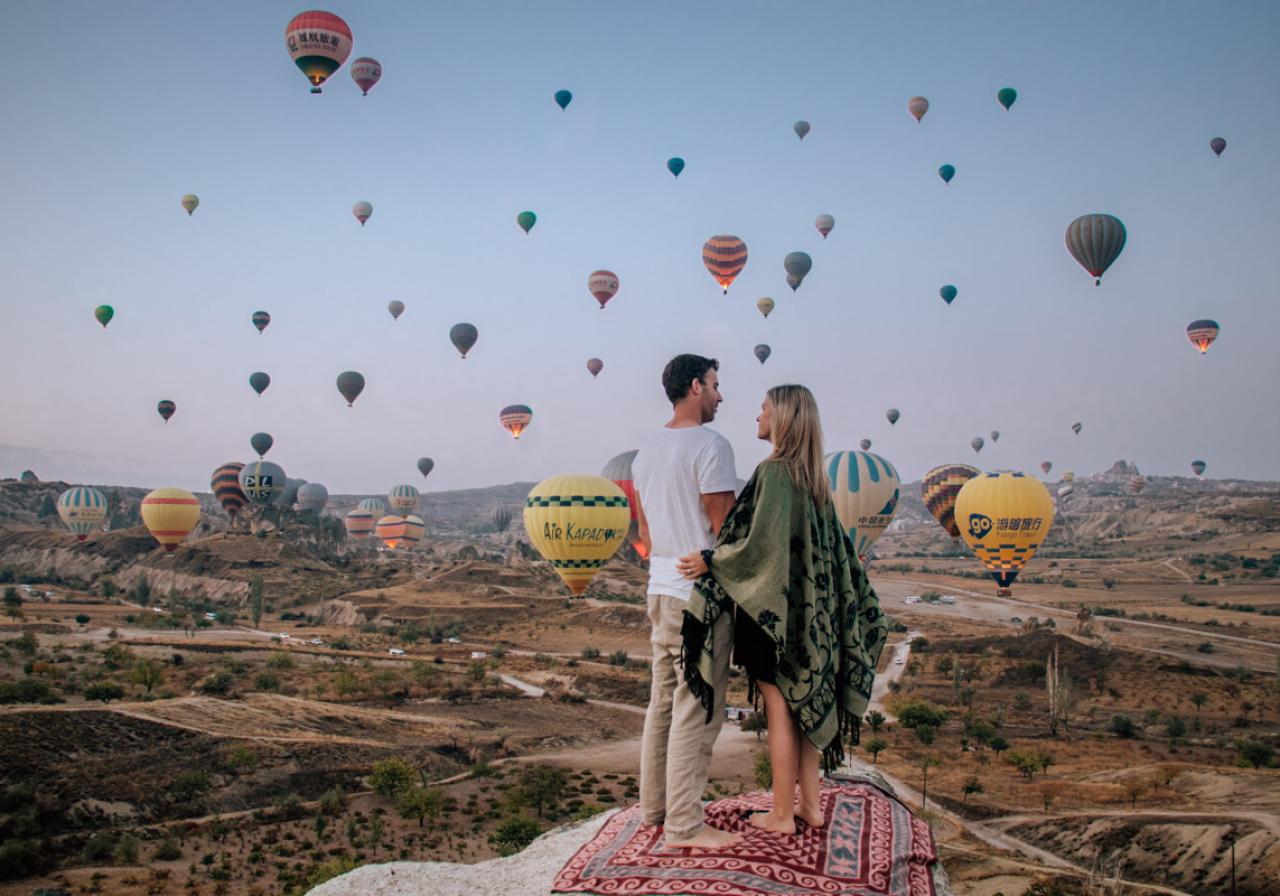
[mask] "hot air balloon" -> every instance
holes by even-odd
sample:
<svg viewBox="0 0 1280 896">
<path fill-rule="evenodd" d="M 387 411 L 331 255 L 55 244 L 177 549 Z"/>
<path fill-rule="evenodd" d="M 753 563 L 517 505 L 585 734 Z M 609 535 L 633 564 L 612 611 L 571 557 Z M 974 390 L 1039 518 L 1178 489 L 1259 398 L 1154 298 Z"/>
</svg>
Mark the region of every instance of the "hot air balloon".
<svg viewBox="0 0 1280 896">
<path fill-rule="evenodd" d="M 527 235 L 536 223 L 537 219 L 537 215 L 532 211 L 523 211 L 516 216 L 517 224 Z"/>
<path fill-rule="evenodd" d="M 794 122 L 793 129 L 801 141 L 807 136 L 811 129 L 809 122 L 802 120 Z"/>
<path fill-rule="evenodd" d="M 619 290 L 620 282 L 616 274 L 607 270 L 597 270 L 590 275 L 588 281 L 588 289 L 598 302 L 602 311 L 608 302 Z"/>
<path fill-rule="evenodd" d="M 1006 595 L 1017 575 L 1032 558 L 1048 534 L 1053 522 L 1053 501 L 1048 491 L 1040 481 L 1019 472 L 1002 471 L 982 474 L 972 479 L 962 487 L 956 499 L 955 515 L 962 537 L 997 583 L 1002 595 Z"/>
<path fill-rule="evenodd" d="M 329 494 L 325 486 L 315 482 L 307 482 L 298 489 L 296 497 L 296 502 L 301 510 L 319 513 L 327 505 Z"/>
<path fill-rule="evenodd" d="M 417 515 L 409 514 L 404 519 L 404 532 L 402 538 L 403 544 L 410 548 L 414 545 L 421 541 L 425 532 L 425 523 L 423 519 Z"/>
<path fill-rule="evenodd" d="M 200 518 L 200 507 L 198 499 L 191 492 L 178 488 L 161 488 L 148 493 L 141 502 L 140 513 L 144 524 L 166 552 L 172 552 L 187 536 L 194 529 Z"/>
<path fill-rule="evenodd" d="M 907 107 L 909 112 L 915 119 L 918 124 L 927 112 L 929 108 L 929 102 L 925 97 L 919 96 L 911 98 L 908 102 Z"/>
<path fill-rule="evenodd" d="M 985 440 L 981 437 L 974 437 L 970 443 L 971 447 L 976 453 L 980 453 L 985 444 Z"/>
<path fill-rule="evenodd" d="M 648 559 L 648 551 L 640 537 L 638 526 L 638 516 L 635 485 L 633 479 L 632 466 L 639 449 L 634 449 L 615 456 L 609 461 L 601 472 L 601 476 L 611 481 L 622 490 L 628 501 L 630 512 L 630 525 L 627 532 L 626 538 L 638 555 L 643 559 Z"/>
<path fill-rule="evenodd" d="M 286 478 L 284 489 L 278 500 L 272 502 L 291 509 L 296 504 L 299 491 L 307 482 L 305 479 L 295 478 Z"/>
<path fill-rule="evenodd" d="M 562 89 L 555 92 L 554 99 L 557 105 L 564 111 L 572 100 L 572 93 L 568 90 Z"/>
<path fill-rule="evenodd" d="M 954 166 L 950 164 L 943 164 L 938 170 L 939 176 L 943 179 L 945 183 L 949 184 L 957 171 Z"/>
<path fill-rule="evenodd" d="M 865 438 L 860 441 L 860 449 L 865 452 L 870 450 L 872 446 L 872 440 Z"/>
<path fill-rule="evenodd" d="M 1145 489 L 1146 481 L 1145 477 L 1138 475 L 1132 475 L 1128 481 L 1128 486 L 1129 490 L 1132 495 L 1138 495 Z"/>
<path fill-rule="evenodd" d="M 273 503 L 281 503 L 288 481 L 285 472 L 279 465 L 261 460 L 247 463 L 240 472 L 239 481 L 241 490 L 250 502 L 264 506 Z"/>
<path fill-rule="evenodd" d="M 1016 90 L 1011 87 L 1004 87 L 999 90 L 997 94 L 997 101 L 1008 111 L 1016 100 L 1018 95 Z"/>
<path fill-rule="evenodd" d="M 237 462 L 228 462 L 214 470 L 211 479 L 211 490 L 223 509 L 228 515 L 234 525 L 238 512 L 249 503 L 239 484 L 239 475 L 245 464 Z"/>
<path fill-rule="evenodd" d="M 418 505 L 420 495 L 416 487 L 406 484 L 393 486 L 388 495 L 388 503 L 393 513 L 404 516 L 415 511 Z"/>
<path fill-rule="evenodd" d="M 399 316 L 401 316 L 405 309 L 405 304 L 399 300 L 392 300 L 388 305 L 388 310 L 394 320 L 398 320 Z"/>
<path fill-rule="evenodd" d="M 375 521 L 374 514 L 369 511 L 357 508 L 350 511 L 344 516 L 344 525 L 348 538 L 355 540 L 362 540 L 368 538 L 374 529 Z"/>
<path fill-rule="evenodd" d="M 25 469 L 20 475 L 20 481 L 25 482 L 38 482 L 39 480 L 38 476 L 31 469 Z"/>
<path fill-rule="evenodd" d="M 546 478 L 530 492 L 525 502 L 524 523 L 531 542 L 552 565 L 574 595 L 582 595 L 597 572 L 616 552 L 626 536 L 631 518 L 629 502 L 621 488 L 603 477 L 584 474 L 567 474 Z"/>
<path fill-rule="evenodd" d="M 312 84 L 311 93 L 321 94 L 321 85 L 341 67 L 351 52 L 353 40 L 350 28 L 340 17 L 324 11 L 308 11 L 295 16 L 286 27 L 286 46 L 292 60 Z"/>
<path fill-rule="evenodd" d="M 171 400 L 160 400 L 157 405 L 157 411 L 166 423 L 172 417 L 176 410 L 176 404 Z"/>
<path fill-rule="evenodd" d="M 989 433 L 989 435 L 993 443 L 998 442 L 1000 436 L 1000 432 L 994 430 Z"/>
<path fill-rule="evenodd" d="M 376 517 L 384 516 L 388 510 L 386 502 L 380 498 L 371 497 L 363 499 L 358 503 L 357 507 L 362 510 L 368 511 Z"/>
<path fill-rule="evenodd" d="M 1059 499 L 1064 500 L 1074 493 L 1074 486 L 1071 484 L 1067 484 L 1062 486 L 1057 490 L 1056 494 Z"/>
<path fill-rule="evenodd" d="M 1192 321 L 1186 328 L 1186 335 L 1190 342 L 1197 347 L 1202 355 L 1206 353 L 1210 345 L 1216 340 L 1220 328 L 1216 321 L 1205 319 Z"/>
<path fill-rule="evenodd" d="M 94 315 L 97 321 L 105 328 L 114 316 L 114 310 L 112 306 L 108 305 L 101 305 L 95 308 Z"/>
<path fill-rule="evenodd" d="M 596 378 L 603 368 L 603 362 L 598 358 L 590 358 L 586 363 L 587 368 L 593 377 Z"/>
<path fill-rule="evenodd" d="M 714 236 L 705 242 L 702 251 L 702 260 L 708 271 L 726 294 L 730 285 L 744 268 L 748 257 L 748 251 L 745 242 L 733 235 L 723 234 Z"/>
<path fill-rule="evenodd" d="M 1040 467 L 1042 471 L 1043 475 L 1047 476 L 1050 472 L 1053 466 L 1051 461 L 1046 460 L 1046 461 L 1041 462 Z"/>
<path fill-rule="evenodd" d="M 389 550 L 395 550 L 404 538 L 406 526 L 405 518 L 395 515 L 387 515 L 379 518 L 375 526 L 375 535 Z"/>
<path fill-rule="evenodd" d="M 183 209 L 187 211 L 190 217 L 199 204 L 199 198 L 194 194 L 186 194 L 181 198 L 180 203 Z"/>
<path fill-rule="evenodd" d="M 1076 422 L 1072 424 L 1071 428 L 1074 434 L 1079 435 L 1082 430 L 1083 426 L 1082 422 Z"/>
<path fill-rule="evenodd" d="M 362 95 L 367 96 L 368 91 L 380 81 L 382 74 L 382 68 L 380 63 L 375 59 L 368 57 L 360 57 L 353 61 L 350 68 L 352 78 L 362 91 Z"/>
<path fill-rule="evenodd" d="M 1062 474 L 1062 480 L 1069 483 L 1074 481 L 1075 475 L 1073 471 L 1067 471 Z"/>
<path fill-rule="evenodd" d="M 788 285 L 795 291 L 812 268 L 812 259 L 806 252 L 797 251 L 788 254 L 784 260 L 784 268 L 787 274 Z"/>
<path fill-rule="evenodd" d="M 347 401 L 349 407 L 353 406 L 355 400 L 361 394 L 365 387 L 364 377 L 357 371 L 346 371 L 338 375 L 336 382 L 337 388 L 342 397 Z"/>
<path fill-rule="evenodd" d="M 434 467 L 434 459 L 427 457 L 418 458 L 417 464 L 417 468 L 424 478 L 430 474 Z"/>
<path fill-rule="evenodd" d="M 886 412 L 886 419 L 889 421 L 891 425 L 894 425 L 900 417 L 900 411 L 895 408 L 889 408 Z"/>
<path fill-rule="evenodd" d="M 773 299 L 769 297 L 763 297 L 757 300 L 756 305 L 757 308 L 764 317 L 767 318 L 776 305 Z"/>
<path fill-rule="evenodd" d="M 352 208 L 353 214 L 363 227 L 372 214 L 373 210 L 371 203 L 364 201 L 357 201 Z"/>
<path fill-rule="evenodd" d="M 948 464 L 932 468 L 922 479 L 922 496 L 925 506 L 935 519 L 952 538 L 958 538 L 961 534 L 955 518 L 955 504 L 957 495 L 964 484 L 982 472 L 976 468 L 961 464 Z"/>
<path fill-rule="evenodd" d="M 900 479 L 894 467 L 880 456 L 862 451 L 839 451 L 824 458 L 828 473 L 828 482 L 837 515 L 859 557 L 865 557 L 871 546 L 890 524 L 897 507 L 900 493 Z"/>
<path fill-rule="evenodd" d="M 499 416 L 501 425 L 509 431 L 515 439 L 519 439 L 521 434 L 527 427 L 531 421 L 533 413 L 530 407 L 523 405 L 511 405 L 502 409 Z"/>
<path fill-rule="evenodd" d="M 107 504 L 105 496 L 98 490 L 83 486 L 74 486 L 61 494 L 57 502 L 58 513 L 63 522 L 76 537 L 78 542 L 83 542 L 94 529 L 99 528 L 107 513 Z"/>
<path fill-rule="evenodd" d="M 762 366 L 771 355 L 771 348 L 766 344 L 759 344 L 754 347 L 753 353 Z"/>
<path fill-rule="evenodd" d="M 1191 464 L 1191 468 L 1194 474 L 1197 478 L 1201 478 L 1207 467 L 1206 461 L 1201 460 L 1194 460 Z"/>
<path fill-rule="evenodd" d="M 274 444 L 273 438 L 269 433 L 259 432 L 252 435 L 250 439 L 250 443 L 252 448 L 258 455 L 262 459 Z"/>
<path fill-rule="evenodd" d="M 685 161 L 679 157 L 672 157 L 667 162 L 667 168 L 673 176 L 678 177 L 685 167 Z"/>
<path fill-rule="evenodd" d="M 830 214 L 820 214 L 815 220 L 815 227 L 825 239 L 835 226 L 835 219 Z"/>
<path fill-rule="evenodd" d="M 462 359 L 466 358 L 467 354 L 477 341 L 478 337 L 478 329 L 470 323 L 457 323 L 450 330 L 449 337 L 451 342 L 460 352 Z"/>
<path fill-rule="evenodd" d="M 1211 139 L 1209 144 L 1211 149 L 1216 156 L 1220 157 L 1227 145 L 1227 143 L 1224 138 L 1216 137 Z"/>
<path fill-rule="evenodd" d="M 264 311 L 255 311 L 251 317 L 252 323 L 259 332 L 261 334 L 271 322 L 271 317 L 269 313 Z"/>
<path fill-rule="evenodd" d="M 939 293 L 942 299 L 949 305 L 954 301 L 958 294 L 957 288 L 953 285 L 948 284 L 940 288 Z"/>
<path fill-rule="evenodd" d="M 270 376 L 264 372 L 253 372 L 249 378 L 249 383 L 252 389 L 260 396 L 270 384 Z"/>
<path fill-rule="evenodd" d="M 1095 284 L 1100 286 L 1100 278 L 1120 254 L 1125 245 L 1127 236 L 1124 224 L 1117 218 L 1108 214 L 1088 214 L 1075 219 L 1067 228 L 1065 239 L 1068 250 L 1075 260 L 1095 278 Z"/>
</svg>

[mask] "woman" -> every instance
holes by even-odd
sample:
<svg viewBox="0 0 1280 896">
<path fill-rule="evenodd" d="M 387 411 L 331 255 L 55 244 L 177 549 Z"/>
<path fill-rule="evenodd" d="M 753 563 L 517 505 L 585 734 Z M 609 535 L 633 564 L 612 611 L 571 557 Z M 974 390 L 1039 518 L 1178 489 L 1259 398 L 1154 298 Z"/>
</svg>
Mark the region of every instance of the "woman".
<svg viewBox="0 0 1280 896">
<path fill-rule="evenodd" d="M 752 691 L 762 696 L 767 717 L 774 804 L 771 811 L 750 816 L 752 826 L 781 834 L 794 834 L 797 818 L 816 828 L 824 824 L 819 802 L 819 757 L 829 771 L 843 761 L 842 736 L 857 740 L 859 718 L 866 708 L 887 627 L 877 599 L 836 516 L 823 466 L 822 436 L 816 402 L 807 387 L 786 384 L 768 390 L 759 415 L 757 437 L 772 442 L 773 452 L 757 467 L 722 528 L 715 549 L 682 557 L 677 569 L 696 582 L 683 624 L 685 680 L 710 713 L 714 696 L 711 686 L 712 626 L 721 612 L 736 612 L 734 660 L 747 671 Z M 801 791 L 795 803 L 797 780 Z"/>
</svg>

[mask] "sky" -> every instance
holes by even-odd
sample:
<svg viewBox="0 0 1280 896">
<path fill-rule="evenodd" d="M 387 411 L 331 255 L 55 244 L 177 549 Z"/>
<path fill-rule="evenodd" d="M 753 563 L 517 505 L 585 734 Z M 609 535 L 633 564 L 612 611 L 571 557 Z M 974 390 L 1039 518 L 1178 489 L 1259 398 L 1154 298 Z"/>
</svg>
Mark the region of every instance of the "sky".
<svg viewBox="0 0 1280 896">
<path fill-rule="evenodd" d="M 401 481 L 434 491 L 598 471 L 611 456 L 639 445 L 671 415 L 659 378 L 669 357 L 684 350 L 719 358 L 724 402 L 713 426 L 732 441 L 741 478 L 768 453 L 753 423 L 766 388 L 789 381 L 813 388 L 830 450 L 854 448 L 863 437 L 909 481 L 941 462 L 1033 471 L 1043 459 L 1084 474 L 1127 458 L 1149 475 L 1187 475 L 1191 459 L 1207 460 L 1208 476 L 1277 479 L 1280 307 L 1271 294 L 1280 273 L 1280 179 L 1276 174 L 1279 5 L 1268 3 L 1127 2 L 1023 3 L 330 3 L 354 31 L 355 52 L 381 61 L 384 80 L 363 98 L 344 66 L 316 96 L 286 54 L 283 27 L 303 6 L 263 0 L 212 4 L 51 2 L 10 9 L 0 145 L 3 347 L 0 351 L 0 473 L 109 485 L 208 487 L 210 471 L 227 460 L 251 460 L 250 434 L 274 434 L 269 460 L 336 493 L 383 493 Z M 1062 236 L 1072 218 L 1100 211 L 1124 220 L 1129 244 L 1098 287 L 1067 253 Z M 749 261 L 726 297 L 701 265 L 702 242 L 724 232 L 746 240 Z M 499 409 L 516 402 L 534 408 L 532 427 L 516 442 L 498 424 Z M 1214 317 L 1223 333 L 1205 357 L 1185 340 L 1187 322 Z M 603 312 L 585 288 L 589 273 L 613 269 L 622 287 Z M 783 257 L 808 251 L 814 268 L 796 293 L 784 283 Z M 449 343 L 448 328 L 463 320 L 479 327 L 479 342 L 464 361 Z M 366 392 L 348 409 L 334 383 L 349 368 L 366 375 Z M 905 109 L 914 94 L 932 103 L 919 125 Z M 375 206 L 363 229 L 350 213 L 357 199 Z M 273 378 L 260 398 L 246 382 L 255 370 Z M 540 216 L 529 236 L 514 221 L 526 208 Z M 837 221 L 826 241 L 812 223 L 823 212 Z M 92 314 L 104 302 L 117 313 L 105 331 Z M 1006 85 L 1020 94 L 1009 112 L 994 97 Z M 256 309 L 273 315 L 263 336 L 249 322 Z M 167 425 L 154 410 L 160 398 L 178 404 Z M 767 294 L 778 303 L 767 321 L 754 307 Z M 424 483 L 414 465 L 424 455 L 437 465 Z M 201 197 L 192 217 L 178 206 L 185 192 Z M 564 112 L 552 100 L 561 87 L 575 96 Z M 664 165 L 673 155 L 688 163 L 678 179 Z M 944 283 L 960 291 L 949 307 L 937 295 Z M 584 365 L 594 355 L 606 365 L 594 381 Z M 948 186 L 935 173 L 944 162 L 958 169 Z M 751 353 L 758 342 L 773 348 L 764 366 Z M 385 308 L 395 298 L 408 308 L 395 322 Z M 1220 159 L 1207 146 L 1216 135 L 1229 141 Z M 802 142 L 791 129 L 798 118 L 813 126 Z"/>
</svg>

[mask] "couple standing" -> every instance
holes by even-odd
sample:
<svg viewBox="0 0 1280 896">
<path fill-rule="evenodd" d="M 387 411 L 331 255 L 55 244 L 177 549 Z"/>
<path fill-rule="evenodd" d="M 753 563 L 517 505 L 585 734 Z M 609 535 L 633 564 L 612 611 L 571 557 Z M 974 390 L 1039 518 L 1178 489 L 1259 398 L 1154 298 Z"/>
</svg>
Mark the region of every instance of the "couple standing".
<svg viewBox="0 0 1280 896">
<path fill-rule="evenodd" d="M 674 410 L 670 422 L 640 449 L 633 466 L 640 534 L 650 553 L 648 604 L 653 652 L 652 683 L 642 742 L 640 801 L 645 823 L 663 826 L 668 847 L 725 848 L 740 836 L 705 824 L 701 800 L 714 744 L 722 723 L 731 654 L 765 704 L 773 785 L 773 809 L 750 816 L 752 826 L 781 835 L 794 835 L 798 821 L 817 828 L 824 824 L 819 798 L 819 765 L 832 768 L 843 760 L 843 740 L 856 737 L 887 629 L 878 601 L 835 513 L 828 490 L 818 412 L 812 393 L 801 385 L 782 385 L 767 391 L 758 419 L 757 436 L 774 447 L 735 499 L 737 481 L 732 446 L 708 427 L 721 401 L 717 360 L 683 353 L 666 364 L 661 381 Z"/>
</svg>

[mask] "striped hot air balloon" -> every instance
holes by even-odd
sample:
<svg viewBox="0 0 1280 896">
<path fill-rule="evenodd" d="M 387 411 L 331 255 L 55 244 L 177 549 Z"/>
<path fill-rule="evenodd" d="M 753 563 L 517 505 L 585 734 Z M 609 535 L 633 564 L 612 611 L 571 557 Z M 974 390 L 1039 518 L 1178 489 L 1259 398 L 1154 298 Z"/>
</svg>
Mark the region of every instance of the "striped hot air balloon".
<svg viewBox="0 0 1280 896">
<path fill-rule="evenodd" d="M 340 68 L 350 54 L 353 44 L 352 32 L 345 21 L 332 13 L 316 10 L 299 13 L 286 26 L 286 48 L 293 61 L 312 84 L 311 93 L 321 93 L 321 85 Z"/>
<path fill-rule="evenodd" d="M 78 542 L 84 542 L 89 534 L 100 526 L 107 513 L 107 502 L 105 496 L 98 490 L 84 486 L 74 486 L 61 494 L 57 502 L 57 508 L 60 518 L 75 536 Z"/>
<path fill-rule="evenodd" d="M 599 569 L 616 553 L 626 535 L 630 520 L 630 509 L 627 497 L 617 485 L 603 477 L 584 474 L 570 474 L 550 477 L 534 487 L 527 497 L 524 512 L 524 523 L 531 542 L 552 565 L 574 595 L 582 595 Z"/>
<path fill-rule="evenodd" d="M 824 460 L 828 473 L 829 486 L 837 514 L 859 557 L 865 557 L 873 544 L 889 525 L 896 511 L 900 494 L 900 479 L 894 467 L 880 456 L 862 451 L 841 451 L 828 455 Z"/>
<path fill-rule="evenodd" d="M 716 235 L 705 242 L 702 251 L 703 262 L 709 272 L 726 294 L 731 284 L 744 268 L 748 257 L 748 250 L 744 241 L 734 235 Z"/>
<path fill-rule="evenodd" d="M 373 531 L 375 524 L 375 517 L 373 513 L 365 509 L 357 508 L 348 512 L 344 519 L 344 525 L 348 538 L 355 540 L 363 540 L 369 538 Z"/>
<path fill-rule="evenodd" d="M 211 490 L 234 525 L 238 512 L 248 504 L 248 499 L 240 488 L 239 475 L 245 464 L 238 462 L 227 462 L 214 471 L 211 478 Z"/>
<path fill-rule="evenodd" d="M 499 416 L 501 425 L 511 433 L 515 439 L 519 439 L 523 431 L 528 427 L 533 415 L 532 409 L 525 405 L 513 405 L 503 408 Z"/>
<path fill-rule="evenodd" d="M 922 480 L 922 497 L 926 508 L 948 534 L 953 538 L 960 538 L 960 530 L 955 519 L 955 502 L 961 488 L 971 479 L 979 475 L 981 471 L 971 466 L 960 464 L 946 464 L 931 469 Z"/>
<path fill-rule="evenodd" d="M 605 270 L 597 270 L 590 275 L 588 281 L 588 290 L 598 302 L 602 311 L 605 306 L 618 291 L 620 287 L 620 281 L 617 275 L 611 271 Z"/>
<path fill-rule="evenodd" d="M 834 217 L 828 214 L 819 214 L 815 220 L 815 227 L 825 240 L 835 225 L 835 221 Z"/>
<path fill-rule="evenodd" d="M 450 330 L 449 337 L 451 342 L 460 353 L 462 359 L 466 358 L 468 352 L 476 343 L 478 339 L 478 329 L 472 324 L 463 322 L 453 325 Z"/>
<path fill-rule="evenodd" d="M 176 411 L 176 404 L 170 399 L 160 400 L 157 404 L 157 412 L 163 419 L 166 424 Z"/>
<path fill-rule="evenodd" d="M 403 542 L 406 546 L 411 547 L 421 541 L 425 532 L 425 522 L 417 515 L 410 514 L 404 518 L 404 527 Z"/>
<path fill-rule="evenodd" d="M 629 503 L 631 516 L 631 524 L 627 533 L 627 539 L 640 557 L 644 559 L 648 559 L 648 551 L 639 535 L 635 485 L 633 479 L 632 466 L 639 449 L 634 449 L 615 456 L 609 461 L 601 472 L 602 477 L 610 480 L 622 490 Z"/>
<path fill-rule="evenodd" d="M 1216 339 L 1220 330 L 1218 322 L 1207 319 L 1192 321 L 1186 328 L 1186 334 L 1189 341 L 1198 348 L 1201 354 L 1205 354 L 1210 346 Z"/>
<path fill-rule="evenodd" d="M 368 91 L 379 82 L 382 76 L 382 66 L 377 60 L 370 57 L 360 57 L 353 61 L 350 70 L 352 78 L 362 91 L 362 95 L 367 96 Z"/>
<path fill-rule="evenodd" d="M 1002 471 L 982 474 L 970 480 L 961 489 L 956 499 L 955 515 L 962 537 L 997 583 L 1002 594 L 1006 594 L 1017 575 L 1032 558 L 1050 531 L 1054 515 L 1053 499 L 1041 482 L 1020 472 Z"/>
<path fill-rule="evenodd" d="M 1076 219 L 1068 226 L 1065 237 L 1066 245 L 1073 258 L 1095 278 L 1095 285 L 1100 285 L 1100 278 L 1121 253 L 1126 243 L 1127 233 L 1123 222 L 1114 216 L 1107 214 L 1087 214 Z"/>
<path fill-rule="evenodd" d="M 393 487 L 388 495 L 388 502 L 394 514 L 404 517 L 409 515 L 417 508 L 420 496 L 417 488 L 407 484 L 401 484 Z"/>
<path fill-rule="evenodd" d="M 603 363 L 601 359 L 597 358 L 591 358 L 586 362 L 586 366 L 593 378 L 596 378 L 603 368 Z"/>
<path fill-rule="evenodd" d="M 1131 494 L 1136 496 L 1144 490 L 1146 485 L 1146 478 L 1140 475 L 1132 475 L 1128 481 L 1128 487 Z"/>
<path fill-rule="evenodd" d="M 151 534 L 167 552 L 172 552 L 194 529 L 200 518 L 200 507 L 198 499 L 191 492 L 178 488 L 162 488 L 151 492 L 143 498 L 140 509 L 141 517 Z"/>
<path fill-rule="evenodd" d="M 374 497 L 369 497 L 361 500 L 358 504 L 358 508 L 369 512 L 376 517 L 380 517 L 386 514 L 387 508 L 386 502 L 380 498 Z"/>
<path fill-rule="evenodd" d="M 404 518 L 396 515 L 386 515 L 378 520 L 375 527 L 375 535 L 388 549 L 395 550 L 404 538 L 406 527 L 406 522 Z"/>
<path fill-rule="evenodd" d="M 254 311 L 251 317 L 251 321 L 253 325 L 261 334 L 270 323 L 271 317 L 269 313 L 265 311 Z"/>
<path fill-rule="evenodd" d="M 371 203 L 362 200 L 354 203 L 352 209 L 353 214 L 363 227 L 371 216 L 373 212 L 373 207 Z"/>
<path fill-rule="evenodd" d="M 1197 478 L 1201 478 L 1207 467 L 1206 461 L 1201 460 L 1194 460 L 1191 464 L 1191 468 L 1194 474 Z"/>
<path fill-rule="evenodd" d="M 186 194 L 181 198 L 180 203 L 183 209 L 191 216 L 198 206 L 200 199 L 194 194 Z"/>
</svg>

